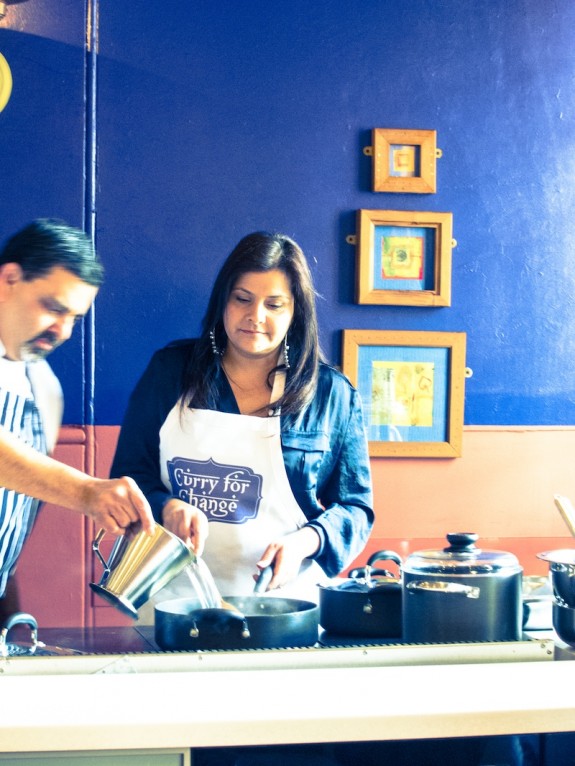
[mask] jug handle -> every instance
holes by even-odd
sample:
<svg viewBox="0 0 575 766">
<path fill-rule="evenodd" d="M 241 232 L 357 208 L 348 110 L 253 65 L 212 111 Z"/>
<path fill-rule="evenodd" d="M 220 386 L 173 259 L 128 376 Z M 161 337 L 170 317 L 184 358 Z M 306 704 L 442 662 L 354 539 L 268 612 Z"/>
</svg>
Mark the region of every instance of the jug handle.
<svg viewBox="0 0 575 766">
<path fill-rule="evenodd" d="M 104 569 L 103 577 L 107 577 L 110 573 L 110 569 L 107 562 L 103 557 L 100 551 L 99 545 L 105 535 L 105 529 L 101 528 L 98 532 L 92 544 L 92 549 L 102 564 Z"/>
</svg>

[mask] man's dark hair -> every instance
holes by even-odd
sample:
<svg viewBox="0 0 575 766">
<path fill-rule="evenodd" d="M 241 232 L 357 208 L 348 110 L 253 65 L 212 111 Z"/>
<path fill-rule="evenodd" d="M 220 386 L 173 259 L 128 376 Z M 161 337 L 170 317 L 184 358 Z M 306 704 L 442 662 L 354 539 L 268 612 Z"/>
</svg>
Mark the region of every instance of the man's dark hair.
<svg viewBox="0 0 575 766">
<path fill-rule="evenodd" d="M 82 230 L 72 227 L 58 219 L 37 219 L 11 237 L 0 252 L 0 266 L 7 263 L 18 263 L 22 269 L 23 278 L 27 281 L 43 277 L 55 267 L 64 268 L 89 285 L 98 287 L 103 283 L 104 271 L 91 240 Z"/>
</svg>

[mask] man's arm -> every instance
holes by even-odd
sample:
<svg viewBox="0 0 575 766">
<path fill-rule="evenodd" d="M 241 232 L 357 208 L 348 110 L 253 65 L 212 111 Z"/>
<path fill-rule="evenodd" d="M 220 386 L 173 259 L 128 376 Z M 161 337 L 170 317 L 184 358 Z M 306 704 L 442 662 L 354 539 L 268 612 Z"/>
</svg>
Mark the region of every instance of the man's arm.
<svg viewBox="0 0 575 766">
<path fill-rule="evenodd" d="M 139 521 L 143 529 L 150 532 L 153 528 L 154 522 L 148 502 L 133 480 L 128 477 L 110 480 L 95 478 L 42 454 L 25 444 L 6 429 L 0 426 L 0 486 L 51 503 L 63 506 L 73 511 L 83 513 L 93 520 L 96 525 L 113 534 L 120 535 L 133 523 Z"/>
</svg>

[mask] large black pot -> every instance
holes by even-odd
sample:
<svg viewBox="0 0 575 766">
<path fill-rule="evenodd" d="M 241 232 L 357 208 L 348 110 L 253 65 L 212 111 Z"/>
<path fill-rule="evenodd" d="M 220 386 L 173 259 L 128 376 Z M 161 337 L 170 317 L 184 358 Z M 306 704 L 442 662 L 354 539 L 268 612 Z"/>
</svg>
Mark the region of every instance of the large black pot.
<svg viewBox="0 0 575 766">
<path fill-rule="evenodd" d="M 220 608 L 202 609 L 197 599 L 175 599 L 159 603 L 155 607 L 155 639 L 160 648 L 167 650 L 220 650 L 258 648 L 281 648 L 311 646 L 317 642 L 319 626 L 319 607 L 313 602 L 269 596 L 226 597 L 226 602 L 237 610 Z"/>
<path fill-rule="evenodd" d="M 521 639 L 522 621 L 522 569 L 515 556 L 509 553 L 479 549 L 474 545 L 478 535 L 467 533 L 454 533 L 446 535 L 450 546 L 443 549 L 417 552 L 408 557 L 403 566 L 403 640 L 409 643 L 430 643 L 492 641 L 512 641 Z"/>
<path fill-rule="evenodd" d="M 324 586 L 320 586 L 319 594 L 320 622 L 322 628 L 332 635 L 382 638 L 400 638 L 402 633 L 402 596 L 400 580 L 384 569 L 373 569 L 376 563 L 382 561 L 391 561 L 400 566 L 401 558 L 393 551 L 379 551 L 370 557 L 366 566 L 351 571 L 349 579 L 343 579 Z"/>
</svg>

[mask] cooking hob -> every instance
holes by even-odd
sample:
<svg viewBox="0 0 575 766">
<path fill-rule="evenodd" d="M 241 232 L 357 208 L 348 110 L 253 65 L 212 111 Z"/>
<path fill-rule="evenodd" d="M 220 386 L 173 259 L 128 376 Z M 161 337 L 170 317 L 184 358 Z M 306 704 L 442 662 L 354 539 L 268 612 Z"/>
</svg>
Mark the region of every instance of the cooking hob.
<svg viewBox="0 0 575 766">
<path fill-rule="evenodd" d="M 117 628 L 50 628 L 38 631 L 38 638 L 47 645 L 83 651 L 87 654 L 68 656 L 23 656 L 0 658 L 0 675 L 36 675 L 230 671 L 320 668 L 353 668 L 406 665 L 457 664 L 545 661 L 554 659 L 555 644 L 552 636 L 529 637 L 513 642 L 487 642 L 452 644 L 402 644 L 396 639 L 363 639 L 334 636 L 321 631 L 315 646 L 278 649 L 250 649 L 195 651 L 163 651 L 155 643 L 153 625 Z"/>
</svg>

